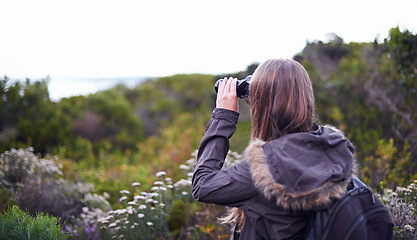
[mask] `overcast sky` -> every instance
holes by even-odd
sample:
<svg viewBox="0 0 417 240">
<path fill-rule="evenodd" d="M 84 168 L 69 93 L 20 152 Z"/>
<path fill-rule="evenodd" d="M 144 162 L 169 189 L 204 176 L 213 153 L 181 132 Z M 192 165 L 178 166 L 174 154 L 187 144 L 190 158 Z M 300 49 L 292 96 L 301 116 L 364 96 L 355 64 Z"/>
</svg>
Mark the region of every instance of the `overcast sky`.
<svg viewBox="0 0 417 240">
<path fill-rule="evenodd" d="M 399 26 L 401 30 L 407 29 L 416 34 L 417 28 L 417 0 L 341 1 L 282 1 L 274 0 L 234 1 L 224 0 L 198 1 L 172 0 L 162 1 L 158 0 L 136 1 L 75 0 L 67 1 L 0 0 L 0 76 L 6 75 L 12 79 L 37 79 L 50 76 L 51 80 L 64 79 L 163 76 L 181 73 L 205 73 L 216 74 L 240 71 L 253 62 L 262 62 L 270 58 L 291 58 L 303 49 L 307 41 L 320 40 L 326 41 L 327 33 L 335 33 L 347 42 L 371 42 L 376 38 L 385 39 L 390 28 Z"/>
</svg>

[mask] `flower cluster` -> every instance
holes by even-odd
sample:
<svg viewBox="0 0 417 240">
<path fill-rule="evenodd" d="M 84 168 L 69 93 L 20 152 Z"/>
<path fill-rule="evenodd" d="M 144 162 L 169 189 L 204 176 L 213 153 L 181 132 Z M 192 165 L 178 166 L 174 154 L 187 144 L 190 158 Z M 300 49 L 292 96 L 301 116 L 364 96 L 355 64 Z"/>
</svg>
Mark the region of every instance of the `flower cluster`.
<svg viewBox="0 0 417 240">
<path fill-rule="evenodd" d="M 385 189 L 383 194 L 378 194 L 378 196 L 383 202 L 389 211 L 391 216 L 394 223 L 394 239 L 417 239 L 417 188 L 416 186 L 417 180 L 416 180 L 407 187 L 397 187 L 394 191 L 390 189 Z"/>
<path fill-rule="evenodd" d="M 2 195 L 6 197 L 6 201 L 13 202 L 13 200 L 18 199 L 19 208 L 39 212 L 46 212 L 61 218 L 61 221 L 71 221 L 71 216 L 80 212 L 83 206 L 81 200 L 87 192 L 92 190 L 91 186 L 83 183 L 72 183 L 68 182 L 62 178 L 61 166 L 56 158 L 48 156 L 42 158 L 34 154 L 33 148 L 28 148 L 24 149 L 12 149 L 0 155 L 0 188 Z"/>
<path fill-rule="evenodd" d="M 157 181 L 154 181 L 152 186 L 149 192 L 139 191 L 141 185 L 138 181 L 131 184 L 137 191 L 120 190 L 120 194 L 119 201 L 124 207 L 120 209 L 106 211 L 110 206 L 105 199 L 107 196 L 94 195 L 90 194 L 86 195 L 83 202 L 88 206 L 82 209 L 81 219 L 85 226 L 94 226 L 98 225 L 97 231 L 100 231 L 100 237 L 104 239 L 118 238 L 129 239 L 144 239 L 169 238 L 168 220 L 168 216 L 173 206 L 173 200 L 182 200 L 188 203 L 194 202 L 193 201 L 190 191 L 192 177 L 196 164 L 197 151 L 191 154 L 193 157 L 178 167 L 184 171 L 186 177 L 174 183 L 172 178 L 166 176 L 166 171 L 161 171 L 156 173 Z M 225 167 L 228 167 L 240 161 L 241 157 L 238 153 L 229 152 L 226 160 Z M 202 217 L 206 219 L 209 214 L 206 209 Z M 85 232 L 91 234 L 91 230 L 96 228 L 90 227 Z M 203 212 L 196 212 L 197 215 Z"/>
<path fill-rule="evenodd" d="M 1 184 L 6 187 L 16 187 L 22 184 L 23 180 L 27 178 L 35 178 L 40 179 L 49 177 L 53 178 L 58 175 L 62 175 L 61 166 L 62 165 L 56 164 L 56 160 L 49 157 L 45 158 L 40 158 L 33 153 L 33 148 L 29 148 L 25 149 L 12 149 L 1 154 L 0 159 L 0 170 Z"/>
<path fill-rule="evenodd" d="M 115 236 L 128 239 L 153 239 L 159 236 L 164 236 L 168 239 L 168 231 L 166 223 L 166 219 L 169 211 L 169 204 L 171 196 L 171 191 L 174 187 L 171 178 L 165 177 L 166 173 L 162 171 L 155 174 L 159 180 L 154 182 L 150 192 L 132 192 L 125 190 L 120 191 L 121 196 L 119 199 L 124 208 L 104 212 L 100 209 L 94 208 L 90 209 L 87 207 L 83 210 L 85 211 L 81 216 L 82 219 L 90 224 L 98 223 L 101 231 L 104 236 Z M 139 188 L 141 184 L 133 181 L 132 186 Z"/>
</svg>

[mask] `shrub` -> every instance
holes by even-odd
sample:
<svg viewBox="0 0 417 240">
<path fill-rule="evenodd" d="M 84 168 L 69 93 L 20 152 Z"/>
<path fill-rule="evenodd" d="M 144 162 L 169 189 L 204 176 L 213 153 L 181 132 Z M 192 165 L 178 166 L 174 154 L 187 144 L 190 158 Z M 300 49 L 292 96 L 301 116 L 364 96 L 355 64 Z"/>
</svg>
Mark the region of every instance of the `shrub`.
<svg viewBox="0 0 417 240">
<path fill-rule="evenodd" d="M 0 214 L 0 239 L 14 240 L 15 239 L 19 240 L 30 239 L 41 239 L 50 240 L 61 239 L 65 239 L 61 228 L 59 224 L 59 218 L 49 216 L 42 213 L 37 214 L 35 218 L 31 217 L 29 213 L 22 211 L 15 205 L 2 214 Z"/>
<path fill-rule="evenodd" d="M 41 158 L 35 155 L 31 147 L 26 149 L 12 149 L 1 154 L 0 159 L 0 192 L 3 193 L 0 199 L 0 206 L 5 209 L 12 204 L 16 203 L 23 209 L 25 209 L 33 215 L 39 212 L 47 213 L 59 217 L 63 221 L 70 221 L 72 215 L 79 215 L 84 204 L 81 201 L 86 193 L 92 190 L 92 186 L 81 183 L 73 184 L 66 181 L 61 178 L 61 166 L 57 163 L 57 159 L 49 157 Z"/>
<path fill-rule="evenodd" d="M 394 223 L 394 239 L 417 239 L 417 209 L 416 211 L 417 203 L 417 180 L 416 180 L 407 187 L 397 187 L 395 191 L 389 189 L 385 189 L 383 194 L 378 194 L 378 196 L 383 202 L 389 211 Z"/>
</svg>

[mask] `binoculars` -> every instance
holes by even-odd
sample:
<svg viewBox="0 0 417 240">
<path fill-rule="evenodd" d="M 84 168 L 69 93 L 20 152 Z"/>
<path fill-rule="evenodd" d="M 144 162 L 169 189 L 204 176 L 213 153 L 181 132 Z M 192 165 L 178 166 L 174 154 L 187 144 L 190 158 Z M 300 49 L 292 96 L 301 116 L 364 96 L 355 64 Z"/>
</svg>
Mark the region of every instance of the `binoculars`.
<svg viewBox="0 0 417 240">
<path fill-rule="evenodd" d="M 248 102 L 250 86 L 250 82 L 252 75 L 248 76 L 244 79 L 240 80 L 237 81 L 236 86 L 237 97 L 238 97 L 245 100 L 247 102 Z M 223 81 L 223 79 L 220 79 L 216 81 L 215 86 L 215 90 L 217 94 L 218 91 L 218 87 L 221 81 Z"/>
</svg>

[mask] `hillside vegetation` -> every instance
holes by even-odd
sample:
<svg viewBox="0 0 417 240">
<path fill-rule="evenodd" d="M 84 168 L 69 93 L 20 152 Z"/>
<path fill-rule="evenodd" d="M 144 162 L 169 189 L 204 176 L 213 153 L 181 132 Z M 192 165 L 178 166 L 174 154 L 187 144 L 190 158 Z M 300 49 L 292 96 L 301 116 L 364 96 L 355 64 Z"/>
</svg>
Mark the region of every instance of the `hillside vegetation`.
<svg viewBox="0 0 417 240">
<path fill-rule="evenodd" d="M 132 88 L 121 85 L 89 95 L 65 98 L 57 102 L 49 100 L 48 79 L 22 82 L 11 80 L 6 76 L 0 78 L 0 153 L 4 153 L 0 165 L 4 171 L 0 173 L 0 210 L 6 210 L 9 206 L 16 204 L 54 215 L 68 222 L 82 213 L 86 203 L 83 199 L 90 193 L 105 194 L 110 205 L 105 208 L 114 209 L 123 206 L 121 189 L 131 192 L 149 191 L 158 179 L 157 173 L 162 171 L 175 182 L 188 177 L 181 167 L 198 147 L 215 104 L 214 82 L 227 75 L 242 78 L 253 73 L 257 66 L 256 62 L 240 72 L 216 75 L 182 74 L 148 80 Z M 359 43 L 345 43 L 341 37 L 332 34 L 326 42 L 320 41 L 309 42 L 302 51 L 293 58 L 306 68 L 312 81 L 316 99 L 317 121 L 322 124 L 329 124 L 340 128 L 355 145 L 360 177 L 375 190 L 380 191 L 386 188 L 394 189 L 398 186 L 405 186 L 417 178 L 417 36 L 406 30 L 402 31 L 394 27 L 383 42 Z M 248 106 L 242 100 L 240 104 L 241 116 L 236 133 L 231 140 L 231 150 L 242 154 L 249 140 L 250 130 L 250 118 Z M 18 170 L 11 172 L 5 166 L 6 155 L 18 166 L 27 166 L 28 176 Z M 43 178 L 42 164 L 53 164 L 60 166 L 59 170 L 46 171 L 49 175 Z M 62 205 L 58 205 L 45 195 L 51 195 L 61 192 Z M 36 204 L 42 199 L 49 199 L 51 205 Z M 14 156 L 25 156 L 31 159 L 30 164 Z M 38 187 L 26 187 L 25 182 L 36 182 Z M 28 198 L 33 191 L 38 191 L 37 198 Z M 19 152 L 10 153 L 11 149 L 26 149 Z M 212 224 L 205 229 L 210 233 Z M 42 189 L 42 184 L 50 184 Z"/>
</svg>

